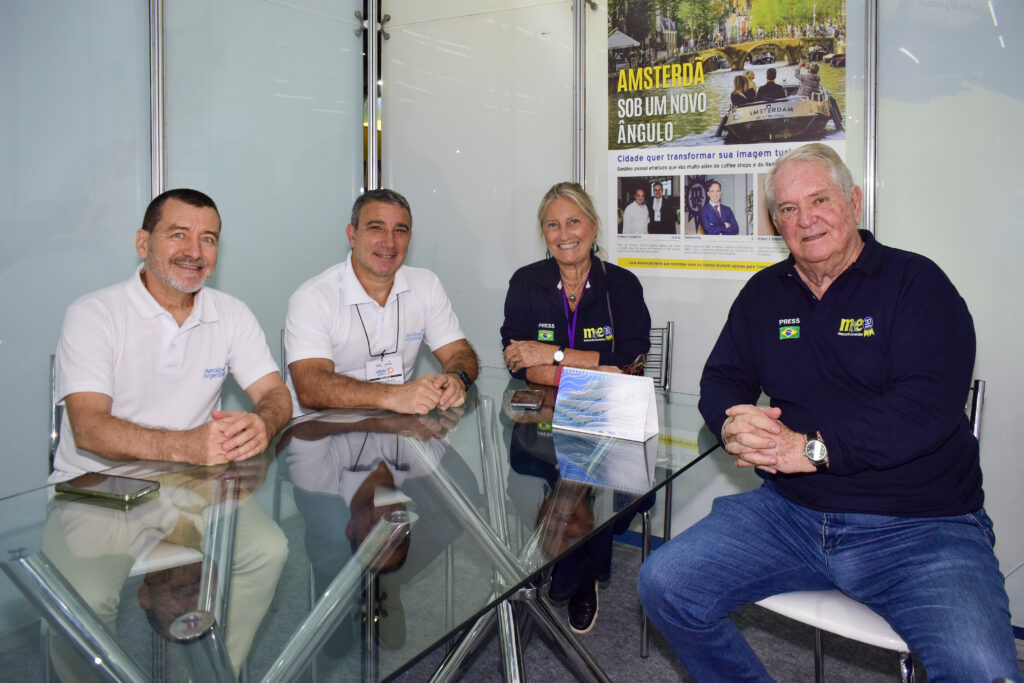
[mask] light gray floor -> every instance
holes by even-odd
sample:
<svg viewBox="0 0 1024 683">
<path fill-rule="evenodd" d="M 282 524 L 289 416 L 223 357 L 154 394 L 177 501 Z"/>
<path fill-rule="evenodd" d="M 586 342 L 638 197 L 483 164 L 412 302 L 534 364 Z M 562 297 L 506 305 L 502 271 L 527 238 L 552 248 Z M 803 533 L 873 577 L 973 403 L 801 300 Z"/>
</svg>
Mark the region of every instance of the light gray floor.
<svg viewBox="0 0 1024 683">
<path fill-rule="evenodd" d="M 636 573 L 639 566 L 639 550 L 633 546 L 616 545 L 612 582 L 600 594 L 600 611 L 595 630 L 579 639 L 613 681 L 690 681 L 665 641 L 652 629 L 650 657 L 644 659 L 639 656 L 640 611 L 635 592 Z M 733 617 L 772 676 L 780 683 L 813 681 L 813 630 L 753 605 L 737 611 Z M 258 681 L 269 668 L 281 646 L 303 618 L 308 601 L 301 518 L 295 516 L 281 522 L 293 548 L 284 571 L 292 575 L 289 581 L 282 581 L 269 619 L 265 619 L 250 655 L 249 681 Z M 853 682 L 899 681 L 895 653 L 826 635 L 826 673 L 829 683 Z M 19 637 L 0 640 L 0 681 L 43 681 L 38 637 L 29 629 Z M 548 683 L 577 680 L 538 630 L 529 628 L 525 648 L 526 679 Z M 130 598 L 133 588 L 128 586 L 118 623 L 119 632 L 131 634 L 132 654 L 148 666 L 151 643 L 150 631 Z M 496 635 L 466 667 L 462 681 L 493 681 L 502 678 Z M 445 653 L 440 646 L 394 680 L 411 683 L 428 680 Z M 347 657 L 336 659 L 320 656 L 321 680 L 352 680 L 353 662 Z M 415 600 L 437 598 L 403 590 L 402 600 L 408 610 Z"/>
<path fill-rule="evenodd" d="M 640 638 L 640 611 L 635 592 L 635 582 L 640 560 L 639 550 L 631 546 L 616 545 L 612 580 L 608 588 L 600 591 L 600 607 L 597 623 L 592 633 L 578 637 L 612 681 L 690 681 L 688 676 L 663 638 L 652 629 L 650 656 L 644 659 L 639 656 Z M 741 628 L 773 677 L 780 682 L 801 682 L 813 680 L 813 630 L 755 606 L 750 606 L 735 613 L 734 620 Z M 891 652 L 832 637 L 826 637 L 826 673 L 829 681 L 866 683 L 899 681 L 896 656 Z M 577 680 L 535 629 L 526 644 L 525 667 L 528 680 L 551 682 Z M 502 675 L 496 636 L 465 671 L 462 681 L 494 681 Z M 444 653 L 435 652 L 396 680 L 406 683 L 427 680 Z M 565 616 L 564 607 L 558 612 Z"/>
</svg>

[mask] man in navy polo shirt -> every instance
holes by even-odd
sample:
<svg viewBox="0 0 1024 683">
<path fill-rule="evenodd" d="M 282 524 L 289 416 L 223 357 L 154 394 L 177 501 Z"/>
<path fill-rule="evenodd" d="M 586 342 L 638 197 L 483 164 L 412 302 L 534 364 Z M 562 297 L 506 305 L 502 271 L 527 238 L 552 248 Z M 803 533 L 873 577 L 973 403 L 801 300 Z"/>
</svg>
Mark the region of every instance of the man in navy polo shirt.
<svg viewBox="0 0 1024 683">
<path fill-rule="evenodd" d="M 858 231 L 862 196 L 845 165 L 832 149 L 816 142 L 782 156 L 765 180 L 765 195 L 771 215 L 792 256 L 756 274 L 741 291 L 705 367 L 701 383 L 700 412 L 739 467 L 754 467 L 765 482 L 758 490 L 717 499 L 708 516 L 655 552 L 642 567 L 638 590 L 648 613 L 696 680 L 772 680 L 727 614 L 743 605 L 784 591 L 838 589 L 882 614 L 919 657 L 930 680 L 1020 680 L 1004 584 L 994 555 L 992 523 L 984 512 L 978 446 L 963 410 L 976 354 L 973 323 L 965 303 L 944 273 L 925 257 L 880 245 L 868 231 Z M 770 408 L 755 405 L 762 391 L 770 398 Z"/>
</svg>

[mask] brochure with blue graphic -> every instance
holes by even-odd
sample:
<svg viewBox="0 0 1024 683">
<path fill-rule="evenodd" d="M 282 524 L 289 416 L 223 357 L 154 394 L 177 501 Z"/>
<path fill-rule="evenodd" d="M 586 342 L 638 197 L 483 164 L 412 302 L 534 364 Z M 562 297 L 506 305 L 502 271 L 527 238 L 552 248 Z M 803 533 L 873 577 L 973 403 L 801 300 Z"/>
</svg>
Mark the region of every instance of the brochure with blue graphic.
<svg viewBox="0 0 1024 683">
<path fill-rule="evenodd" d="M 611 488 L 618 491 L 642 494 L 650 491 L 654 484 L 654 470 L 657 453 L 657 438 L 653 437 L 644 443 L 594 435 L 555 431 L 552 436 L 561 478 L 596 486 Z"/>
<path fill-rule="evenodd" d="M 557 394 L 552 424 L 554 428 L 608 436 L 636 441 L 645 441 L 658 433 L 658 417 L 652 378 L 565 367 L 562 371 Z"/>
</svg>

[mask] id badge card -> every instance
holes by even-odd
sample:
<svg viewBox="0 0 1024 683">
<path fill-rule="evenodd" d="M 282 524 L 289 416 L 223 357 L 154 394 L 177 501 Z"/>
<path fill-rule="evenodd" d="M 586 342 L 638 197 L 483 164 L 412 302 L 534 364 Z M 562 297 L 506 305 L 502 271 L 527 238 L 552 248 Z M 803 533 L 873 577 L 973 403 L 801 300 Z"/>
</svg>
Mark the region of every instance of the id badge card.
<svg viewBox="0 0 1024 683">
<path fill-rule="evenodd" d="M 370 382 L 378 382 L 390 384 L 404 384 L 404 371 L 402 357 L 398 354 L 391 354 L 383 357 L 384 358 L 376 357 L 367 362 L 365 366 L 366 380 Z"/>
</svg>

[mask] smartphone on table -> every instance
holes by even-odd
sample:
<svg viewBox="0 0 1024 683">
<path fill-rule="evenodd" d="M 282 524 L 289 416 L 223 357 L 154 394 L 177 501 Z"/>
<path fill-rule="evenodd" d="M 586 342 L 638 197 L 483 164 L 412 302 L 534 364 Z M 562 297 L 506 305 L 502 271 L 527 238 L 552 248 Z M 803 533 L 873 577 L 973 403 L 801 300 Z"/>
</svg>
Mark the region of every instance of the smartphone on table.
<svg viewBox="0 0 1024 683">
<path fill-rule="evenodd" d="M 159 489 L 159 482 L 122 476 L 97 473 L 87 473 L 55 485 L 55 491 L 60 493 L 94 497 L 126 504 L 138 501 L 144 497 L 155 492 Z"/>
<path fill-rule="evenodd" d="M 509 403 L 511 409 L 521 411 L 539 411 L 543 404 L 544 392 L 540 390 L 518 390 L 513 393 Z"/>
</svg>

